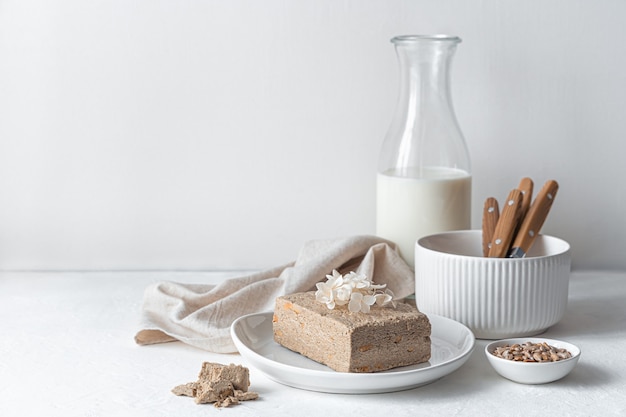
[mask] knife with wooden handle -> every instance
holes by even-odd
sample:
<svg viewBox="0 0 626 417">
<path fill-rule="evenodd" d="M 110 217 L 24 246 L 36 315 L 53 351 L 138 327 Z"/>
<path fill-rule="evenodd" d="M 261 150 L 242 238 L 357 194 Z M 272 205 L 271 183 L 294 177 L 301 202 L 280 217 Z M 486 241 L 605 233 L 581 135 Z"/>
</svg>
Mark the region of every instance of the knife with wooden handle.
<svg viewBox="0 0 626 417">
<path fill-rule="evenodd" d="M 482 226 L 483 256 L 488 257 L 494 232 L 500 216 L 498 200 L 494 197 L 490 197 L 485 200 L 483 211 Z"/>
<path fill-rule="evenodd" d="M 517 189 L 513 189 L 509 194 L 504 204 L 493 236 L 489 253 L 489 257 L 505 257 L 509 251 L 510 245 L 518 223 L 522 202 L 522 195 L 521 191 Z"/>
<path fill-rule="evenodd" d="M 531 178 L 527 177 L 522 178 L 517 188 L 522 192 L 523 198 L 522 203 L 521 214 L 520 212 L 521 219 L 524 219 L 527 213 L 532 201 L 533 190 L 534 184 Z"/>
<path fill-rule="evenodd" d="M 546 182 L 537 195 L 523 221 L 516 236 L 508 255 L 508 257 L 515 258 L 523 258 L 531 247 L 540 231 L 550 210 L 559 187 L 557 181 L 551 180 Z"/>
</svg>

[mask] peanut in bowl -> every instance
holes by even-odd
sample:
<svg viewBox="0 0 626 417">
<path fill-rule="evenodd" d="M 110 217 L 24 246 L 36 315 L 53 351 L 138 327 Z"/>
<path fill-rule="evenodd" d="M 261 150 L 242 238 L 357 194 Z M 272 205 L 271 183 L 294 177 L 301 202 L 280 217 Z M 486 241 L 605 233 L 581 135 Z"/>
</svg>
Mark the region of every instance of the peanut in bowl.
<svg viewBox="0 0 626 417">
<path fill-rule="evenodd" d="M 489 362 L 496 372 L 503 377 L 515 382 L 525 384 L 545 384 L 561 379 L 570 373 L 576 367 L 582 351 L 576 346 L 564 341 L 541 338 L 515 338 L 501 340 L 489 343 L 485 348 L 485 354 Z"/>
</svg>

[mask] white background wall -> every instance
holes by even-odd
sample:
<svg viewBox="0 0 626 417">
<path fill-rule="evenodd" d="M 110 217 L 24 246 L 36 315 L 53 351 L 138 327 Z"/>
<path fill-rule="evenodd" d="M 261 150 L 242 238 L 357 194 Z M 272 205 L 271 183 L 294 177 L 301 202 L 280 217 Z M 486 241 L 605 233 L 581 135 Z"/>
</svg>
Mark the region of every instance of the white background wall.
<svg viewBox="0 0 626 417">
<path fill-rule="evenodd" d="M 375 179 L 378 151 L 394 110 L 397 89 L 397 64 L 390 38 L 397 34 L 446 33 L 463 37 L 453 65 L 452 86 L 456 112 L 470 148 L 473 164 L 473 226 L 479 227 L 482 202 L 488 195 L 504 198 L 523 176 L 530 176 L 540 185 L 549 178 L 557 179 L 562 187 L 543 232 L 562 237 L 573 245 L 573 268 L 626 268 L 626 191 L 626 0 L 479 1 L 319 0 L 312 1 L 110 0 L 0 0 L 0 269 L 154 269 L 263 268 L 292 260 L 305 240 L 375 232 Z"/>
</svg>

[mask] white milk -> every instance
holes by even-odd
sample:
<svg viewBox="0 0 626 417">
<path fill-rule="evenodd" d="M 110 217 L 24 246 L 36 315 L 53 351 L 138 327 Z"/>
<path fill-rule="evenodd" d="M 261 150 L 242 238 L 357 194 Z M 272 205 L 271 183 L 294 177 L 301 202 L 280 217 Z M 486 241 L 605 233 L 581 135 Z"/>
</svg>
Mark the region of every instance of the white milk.
<svg viewBox="0 0 626 417">
<path fill-rule="evenodd" d="M 414 255 L 415 243 L 418 238 L 431 234 L 451 230 L 471 229 L 471 176 L 465 171 L 448 168 L 423 168 L 421 178 L 393 176 L 393 172 L 379 173 L 377 180 L 377 235 L 392 241 L 398 245 L 400 253 L 410 266 L 414 269 Z"/>
</svg>

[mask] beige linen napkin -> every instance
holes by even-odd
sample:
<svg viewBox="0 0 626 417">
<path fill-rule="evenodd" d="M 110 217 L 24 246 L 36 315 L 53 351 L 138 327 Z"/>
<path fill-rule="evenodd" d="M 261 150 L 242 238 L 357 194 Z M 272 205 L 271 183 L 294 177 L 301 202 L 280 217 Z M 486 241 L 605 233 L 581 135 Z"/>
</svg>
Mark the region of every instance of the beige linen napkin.
<svg viewBox="0 0 626 417">
<path fill-rule="evenodd" d="M 236 352 L 230 333 L 230 326 L 234 320 L 246 314 L 273 310 L 276 297 L 297 292 L 313 290 L 316 283 L 325 280 L 325 276 L 335 269 L 343 274 L 353 271 L 365 274 L 378 284 L 386 284 L 394 293 L 397 298 L 404 298 L 414 292 L 414 273 L 398 254 L 395 243 L 373 236 L 354 236 L 345 238 L 309 241 L 303 246 L 295 262 L 273 268 L 265 271 L 227 280 L 217 285 L 177 283 L 165 281 L 151 285 L 145 291 L 143 303 L 141 329 L 135 336 L 136 343 L 143 345 L 178 340 L 205 350 L 221 353 Z"/>
</svg>

